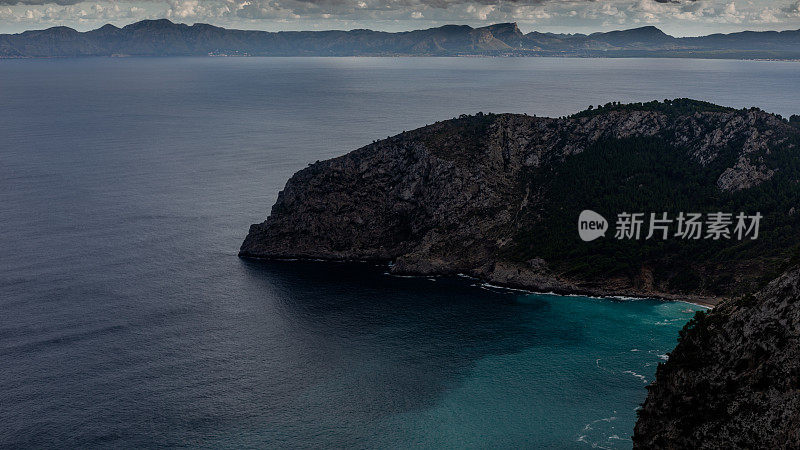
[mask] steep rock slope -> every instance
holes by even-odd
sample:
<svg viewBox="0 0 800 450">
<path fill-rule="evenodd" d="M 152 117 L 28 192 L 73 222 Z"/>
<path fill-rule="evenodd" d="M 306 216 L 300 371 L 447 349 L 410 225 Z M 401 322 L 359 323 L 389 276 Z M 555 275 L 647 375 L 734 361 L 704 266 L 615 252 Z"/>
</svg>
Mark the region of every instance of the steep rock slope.
<svg viewBox="0 0 800 450">
<path fill-rule="evenodd" d="M 771 275 L 790 255 L 800 224 L 793 208 L 800 196 L 800 160 L 797 154 L 798 130 L 781 118 L 756 109 L 736 110 L 689 100 L 677 100 L 664 103 L 609 105 L 562 119 L 540 118 L 513 114 L 463 116 L 379 141 L 338 158 L 314 164 L 291 177 L 266 222 L 252 226 L 239 254 L 249 257 L 389 260 L 395 273 L 465 273 L 508 285 L 555 291 L 669 296 L 678 293 L 718 297 L 756 284 L 762 277 Z M 577 236 L 577 216 L 583 208 L 598 211 L 612 222 L 623 211 L 659 212 L 700 211 L 759 212 L 765 215 L 760 238 L 755 241 L 614 240 L 612 230 L 605 239 L 583 243 Z"/>
<path fill-rule="evenodd" d="M 635 427 L 634 444 L 638 448 L 800 448 L 800 268 L 794 267 L 756 294 L 723 303 L 708 314 L 700 314 L 682 331 L 680 343 L 670 355 L 669 360 L 658 368 L 655 382 L 651 386 Z"/>
</svg>

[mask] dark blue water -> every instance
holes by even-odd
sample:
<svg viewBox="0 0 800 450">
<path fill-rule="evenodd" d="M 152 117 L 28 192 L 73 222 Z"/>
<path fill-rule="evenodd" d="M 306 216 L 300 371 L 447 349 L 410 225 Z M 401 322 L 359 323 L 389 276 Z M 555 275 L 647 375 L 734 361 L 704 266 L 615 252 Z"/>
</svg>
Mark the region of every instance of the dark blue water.
<svg viewBox="0 0 800 450">
<path fill-rule="evenodd" d="M 506 111 L 559 116 L 596 103 L 688 96 L 735 106 L 755 105 L 787 115 L 800 103 L 800 70 L 793 63 L 680 60 L 446 59 L 385 58 L 168 59 L 0 60 L 0 430 L 0 445 L 47 447 L 81 446 L 352 447 L 628 447 L 636 411 L 661 356 L 674 346 L 677 331 L 690 316 L 688 304 L 530 295 L 485 289 L 466 279 L 390 278 L 381 267 L 365 265 L 249 262 L 235 256 L 249 224 L 263 220 L 286 178 L 309 162 L 338 155 L 378 138 L 467 112 Z"/>
</svg>

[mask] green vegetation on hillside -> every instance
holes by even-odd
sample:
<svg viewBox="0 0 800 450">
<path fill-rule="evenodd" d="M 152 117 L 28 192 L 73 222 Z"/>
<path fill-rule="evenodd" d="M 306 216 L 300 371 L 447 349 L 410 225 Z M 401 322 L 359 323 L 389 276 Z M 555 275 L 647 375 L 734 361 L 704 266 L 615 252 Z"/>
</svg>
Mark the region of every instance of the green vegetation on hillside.
<svg viewBox="0 0 800 450">
<path fill-rule="evenodd" d="M 736 265 L 751 261 L 767 268 L 769 278 L 796 251 L 797 233 L 800 228 L 800 154 L 788 145 L 767 155 L 769 166 L 781 168 L 772 179 L 758 186 L 732 193 L 720 191 L 715 184 L 720 172 L 733 164 L 739 142 L 722 152 L 714 163 L 705 167 L 688 159 L 685 150 L 664 144 L 664 140 L 656 137 L 601 141 L 553 168 L 543 169 L 530 175 L 530 187 L 545 201 L 540 207 L 529 212 L 509 254 L 516 261 L 526 261 L 538 256 L 552 262 L 555 270 L 579 279 L 590 279 L 613 275 L 636 277 L 644 267 L 653 267 L 656 280 L 668 280 L 667 288 L 674 291 L 691 292 L 700 288 L 710 293 L 723 294 L 730 288 L 736 274 L 733 270 Z M 731 213 L 762 214 L 759 239 L 687 240 L 672 236 L 665 240 L 658 238 L 646 240 L 650 213 L 666 213 L 673 221 L 680 212 L 705 214 L 717 211 Z M 604 238 L 584 243 L 577 234 L 577 220 L 581 210 L 590 209 L 602 214 L 610 223 Z M 614 238 L 617 213 L 645 213 L 640 240 Z M 661 107 L 683 109 L 701 106 L 683 103 L 668 106 L 658 103 Z M 713 275 L 703 274 L 700 266 L 717 266 Z M 788 144 L 800 145 L 796 136 Z M 669 233 L 674 234 L 676 228 L 673 222 Z"/>
<path fill-rule="evenodd" d="M 727 112 L 734 111 L 734 108 L 726 107 L 717 105 L 707 102 L 684 98 L 680 98 L 672 100 L 666 99 L 662 102 L 658 101 L 631 103 L 624 104 L 617 102 L 612 102 L 596 106 L 590 106 L 585 110 L 569 116 L 573 118 L 589 117 L 613 111 L 654 111 L 663 113 L 669 116 L 674 116 L 690 114 L 697 112 Z"/>
</svg>

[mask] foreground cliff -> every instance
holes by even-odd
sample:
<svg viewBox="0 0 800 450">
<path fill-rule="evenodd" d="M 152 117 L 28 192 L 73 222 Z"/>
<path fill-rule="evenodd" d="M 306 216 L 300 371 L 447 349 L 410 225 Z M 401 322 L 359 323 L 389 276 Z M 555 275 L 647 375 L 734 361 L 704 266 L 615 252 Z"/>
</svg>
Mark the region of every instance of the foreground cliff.
<svg viewBox="0 0 800 450">
<path fill-rule="evenodd" d="M 253 225 L 239 252 L 243 257 L 348 259 L 387 261 L 395 273 L 434 274 L 464 273 L 505 285 L 560 292 L 632 295 L 693 295 L 712 299 L 750 290 L 775 274 L 796 251 L 800 217 L 795 209 L 800 199 L 800 132 L 791 122 L 756 109 L 739 110 L 683 99 L 661 103 L 609 105 L 560 119 L 508 114 L 481 114 L 444 121 L 377 142 L 335 159 L 314 164 L 296 173 L 287 183 L 265 223 Z M 707 212 L 716 211 L 758 213 L 764 215 L 758 240 L 656 239 L 614 240 L 614 222 L 618 212 L 651 213 Z M 612 228 L 604 237 L 588 243 L 578 239 L 577 217 L 583 209 L 595 210 L 608 218 Z"/>
<path fill-rule="evenodd" d="M 635 428 L 634 443 L 637 448 L 800 448 L 800 268 L 793 268 L 754 295 L 723 303 L 708 315 L 700 314 L 682 331 L 679 345 L 670 355 L 668 362 L 658 367 L 656 380 L 649 388 L 649 394 L 639 414 L 639 419 Z"/>
</svg>

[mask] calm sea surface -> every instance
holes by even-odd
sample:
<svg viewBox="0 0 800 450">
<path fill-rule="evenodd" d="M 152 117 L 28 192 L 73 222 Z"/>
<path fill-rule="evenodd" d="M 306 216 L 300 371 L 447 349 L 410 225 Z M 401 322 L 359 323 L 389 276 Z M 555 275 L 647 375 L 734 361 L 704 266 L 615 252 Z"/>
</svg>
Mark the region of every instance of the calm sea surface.
<svg viewBox="0 0 800 450">
<path fill-rule="evenodd" d="M 168 58 L 156 59 L 0 60 L 0 446 L 91 447 L 97 446 L 320 447 L 629 447 L 636 410 L 662 356 L 674 346 L 678 331 L 696 307 L 681 303 L 528 295 L 483 287 L 466 278 L 394 278 L 372 265 L 251 262 L 235 257 L 249 224 L 263 220 L 287 177 L 310 162 L 339 155 L 379 138 L 464 113 L 508 111 L 559 117 L 598 103 L 691 97 L 738 107 L 755 105 L 785 115 L 800 113 L 800 64 L 754 61 L 448 58 Z"/>
</svg>

